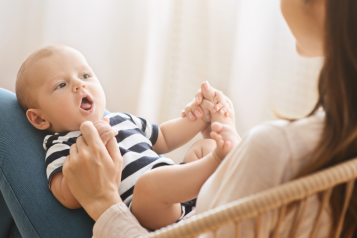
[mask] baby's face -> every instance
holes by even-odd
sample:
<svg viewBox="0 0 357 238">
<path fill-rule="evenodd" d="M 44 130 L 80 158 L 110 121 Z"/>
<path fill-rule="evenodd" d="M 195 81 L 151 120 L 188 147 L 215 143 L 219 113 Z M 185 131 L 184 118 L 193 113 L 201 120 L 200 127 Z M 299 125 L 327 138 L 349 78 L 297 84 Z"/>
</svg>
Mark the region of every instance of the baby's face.
<svg viewBox="0 0 357 238">
<path fill-rule="evenodd" d="M 82 54 L 72 48 L 65 48 L 54 53 L 50 56 L 36 61 L 33 66 L 29 69 L 32 78 L 35 82 L 36 88 L 33 89 L 41 112 L 44 119 L 48 120 L 51 124 L 49 130 L 53 132 L 75 131 L 79 129 L 81 124 L 85 121 L 90 121 L 94 122 L 102 119 L 106 104 L 105 94 L 98 80 Z"/>
</svg>

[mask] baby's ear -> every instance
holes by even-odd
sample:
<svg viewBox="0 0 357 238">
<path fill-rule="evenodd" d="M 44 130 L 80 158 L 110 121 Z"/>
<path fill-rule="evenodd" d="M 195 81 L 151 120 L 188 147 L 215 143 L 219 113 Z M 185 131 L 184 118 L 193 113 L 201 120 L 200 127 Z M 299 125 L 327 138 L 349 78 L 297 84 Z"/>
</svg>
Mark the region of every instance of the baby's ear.
<svg viewBox="0 0 357 238">
<path fill-rule="evenodd" d="M 49 128 L 50 126 L 50 122 L 44 118 L 43 117 L 40 111 L 41 110 L 35 109 L 28 109 L 26 113 L 26 115 L 31 124 L 35 127 L 40 130 L 45 130 Z"/>
</svg>

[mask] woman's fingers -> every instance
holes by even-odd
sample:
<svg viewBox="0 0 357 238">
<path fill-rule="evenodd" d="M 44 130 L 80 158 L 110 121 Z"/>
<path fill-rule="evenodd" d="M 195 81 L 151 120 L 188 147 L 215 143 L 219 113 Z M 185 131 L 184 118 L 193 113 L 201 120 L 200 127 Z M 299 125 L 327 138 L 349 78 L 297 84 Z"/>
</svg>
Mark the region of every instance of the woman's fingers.
<svg viewBox="0 0 357 238">
<path fill-rule="evenodd" d="M 215 93 L 215 89 L 211 87 L 209 83 L 206 81 L 201 84 L 201 91 L 203 98 L 213 103 L 214 103 Z"/>
<path fill-rule="evenodd" d="M 122 161 L 122 156 L 120 152 L 118 147 L 117 140 L 115 138 L 111 138 L 108 142 L 106 146 L 108 152 L 110 156 L 113 160 L 113 161 L 117 161 L 121 163 Z"/>
<path fill-rule="evenodd" d="M 117 141 L 113 136 L 108 142 L 106 146 L 108 152 L 113 161 L 115 167 L 117 171 L 121 171 L 116 173 L 118 174 L 117 175 L 115 180 L 118 188 L 121 182 L 121 175 L 123 159 L 118 147 L 117 142 Z"/>
</svg>

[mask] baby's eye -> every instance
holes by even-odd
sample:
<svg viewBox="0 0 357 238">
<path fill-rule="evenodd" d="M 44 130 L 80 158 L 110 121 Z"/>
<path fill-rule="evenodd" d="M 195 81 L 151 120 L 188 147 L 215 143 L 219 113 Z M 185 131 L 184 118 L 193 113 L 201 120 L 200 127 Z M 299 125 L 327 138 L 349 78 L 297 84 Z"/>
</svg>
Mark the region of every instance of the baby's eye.
<svg viewBox="0 0 357 238">
<path fill-rule="evenodd" d="M 66 86 L 66 83 L 62 83 L 60 84 L 55 88 L 58 89 L 62 88 Z"/>
<path fill-rule="evenodd" d="M 90 76 L 87 74 L 83 74 L 85 75 L 82 75 L 81 79 L 88 79 Z"/>
</svg>

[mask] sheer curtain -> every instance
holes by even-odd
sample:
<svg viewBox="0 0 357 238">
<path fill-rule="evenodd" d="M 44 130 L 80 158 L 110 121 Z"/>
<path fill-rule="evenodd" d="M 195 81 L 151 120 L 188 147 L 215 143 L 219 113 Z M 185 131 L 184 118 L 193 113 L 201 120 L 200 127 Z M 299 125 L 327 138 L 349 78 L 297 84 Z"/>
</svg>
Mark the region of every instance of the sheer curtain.
<svg viewBox="0 0 357 238">
<path fill-rule="evenodd" d="M 0 30 L 1 34 L 0 41 L 0 87 L 14 91 L 16 74 L 22 63 L 34 50 L 49 44 L 64 44 L 79 50 L 87 59 L 100 81 L 106 93 L 107 101 L 107 108 L 112 111 L 124 111 L 135 113 L 138 102 L 139 86 L 142 81 L 146 52 L 150 19 L 149 11 L 150 1 L 140 0 L 92 1 L 78 0 L 74 1 L 68 0 L 55 1 L 39 0 L 28 1 L 24 0 L 5 0 L 0 2 Z"/>
<path fill-rule="evenodd" d="M 274 119 L 273 109 L 284 116 L 299 117 L 306 115 L 316 101 L 316 84 L 322 59 L 303 59 L 296 54 L 294 40 L 280 12 L 279 0 L 113 0 L 101 1 L 67 0 L 57 1 L 35 0 L 2 0 L 0 4 L 0 87 L 14 91 L 16 74 L 21 64 L 31 52 L 48 44 L 66 44 L 81 51 L 100 80 L 106 93 L 107 107 L 110 111 L 124 111 L 148 118 L 153 123 L 161 123 L 167 120 L 179 117 L 182 109 L 193 97 L 201 82 L 208 80 L 213 86 L 222 91 L 232 99 L 235 105 L 237 130 L 242 135 L 257 124 Z M 179 162 L 197 136 L 191 143 L 167 155 Z"/>
<path fill-rule="evenodd" d="M 169 19 L 168 30 L 160 33 L 168 33 L 164 46 L 157 41 L 157 49 L 161 54 L 162 58 L 158 58 L 152 54 L 146 56 L 158 59 L 162 75 L 158 76 L 156 70 L 152 72 L 152 77 L 143 77 L 142 91 L 148 92 L 151 96 L 157 100 L 154 107 L 143 92 L 140 97 L 138 114 L 145 115 L 151 120 L 161 122 L 177 117 L 182 109 L 193 97 L 201 82 L 207 80 L 215 87 L 230 97 L 235 105 L 237 130 L 242 135 L 255 126 L 265 121 L 276 119 L 274 111 L 285 117 L 298 118 L 307 115 L 314 105 L 317 98 L 317 81 L 322 59 L 304 59 L 297 55 L 295 48 L 295 41 L 286 24 L 280 12 L 279 0 L 242 0 L 238 1 L 226 0 L 217 1 L 211 0 L 174 0 L 172 4 L 172 12 Z M 192 143 L 201 137 L 197 136 L 191 143 L 169 154 L 175 161 L 179 161 Z M 146 64 L 154 64 L 147 60 Z"/>
</svg>

